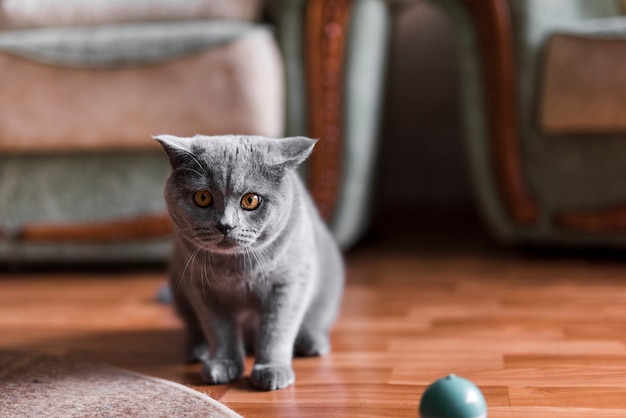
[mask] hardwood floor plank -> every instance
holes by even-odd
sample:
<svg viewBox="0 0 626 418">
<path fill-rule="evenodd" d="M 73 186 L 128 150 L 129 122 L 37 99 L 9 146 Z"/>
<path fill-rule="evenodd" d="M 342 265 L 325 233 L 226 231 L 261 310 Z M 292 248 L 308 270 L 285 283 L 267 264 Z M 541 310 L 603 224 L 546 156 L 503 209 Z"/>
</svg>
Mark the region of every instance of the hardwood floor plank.
<svg viewBox="0 0 626 418">
<path fill-rule="evenodd" d="M 489 418 L 624 418 L 624 409 L 619 409 L 585 408 L 567 407 L 539 407 L 535 406 L 527 407 L 499 407 L 489 407 Z"/>
<path fill-rule="evenodd" d="M 622 341 L 610 340 L 565 340 L 546 338 L 518 338 L 509 336 L 485 338 L 479 337 L 474 339 L 471 335 L 467 337 L 461 334 L 455 337 L 448 336 L 436 337 L 422 337 L 418 338 L 398 337 L 391 340 L 389 347 L 390 352 L 425 351 L 456 352 L 460 351 L 473 352 L 487 352 L 513 354 L 584 354 L 588 353 L 611 354 L 626 354 L 626 349 Z"/>
<path fill-rule="evenodd" d="M 610 387 L 619 388 L 625 386 L 626 378 L 626 370 L 588 367 L 554 367 L 507 369 L 479 369 L 469 366 L 448 372 L 465 377 L 480 386 L 496 386 L 500 385 L 517 386 L 531 386 L 536 385 L 560 387 L 561 386 L 574 388 L 587 387 Z M 394 369 L 390 383 L 395 384 L 423 384 L 441 377 L 442 371 L 435 369 L 409 368 Z"/>
<path fill-rule="evenodd" d="M 504 368 L 503 356 L 499 353 L 465 353 L 459 352 L 452 356 L 447 352 L 420 351 L 405 352 L 369 351 L 335 350 L 332 355 L 324 359 L 324 363 L 329 364 L 333 367 L 395 367 L 399 368 L 412 366 L 418 368 L 431 369 L 434 364 L 441 369 L 447 368 L 452 370 L 458 368 L 467 366 L 467 364 L 471 364 L 475 367 L 486 368 Z M 315 363 L 313 367 L 319 367 Z"/>
<path fill-rule="evenodd" d="M 534 354 L 504 354 L 504 368 L 543 368 L 552 366 L 585 368 L 590 367 L 600 368 L 605 367 L 611 369 L 622 369 L 626 370 L 626 355 L 596 354 L 590 354 L 569 355 L 563 354 L 540 355 Z"/>
<path fill-rule="evenodd" d="M 512 406 L 550 406 L 574 408 L 597 408 L 601 409 L 603 405 L 608 409 L 622 408 L 626 410 L 626 388 L 622 387 L 599 387 L 594 385 L 585 387 L 552 387 L 548 386 L 534 387 L 510 387 L 509 390 L 510 401 Z"/>
</svg>

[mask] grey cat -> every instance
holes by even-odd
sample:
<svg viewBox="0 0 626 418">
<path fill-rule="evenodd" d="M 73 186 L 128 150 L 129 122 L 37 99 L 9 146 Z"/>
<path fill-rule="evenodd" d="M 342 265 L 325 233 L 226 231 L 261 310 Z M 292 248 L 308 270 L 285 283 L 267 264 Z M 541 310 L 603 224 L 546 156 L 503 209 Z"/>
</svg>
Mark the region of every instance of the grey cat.
<svg viewBox="0 0 626 418">
<path fill-rule="evenodd" d="M 316 141 L 302 137 L 275 139 L 252 136 L 198 136 L 187 138 L 162 135 L 156 137 L 169 157 L 172 170 L 165 187 L 165 200 L 175 227 L 175 247 L 170 270 L 170 284 L 178 312 L 185 322 L 188 334 L 188 355 L 193 359 L 203 361 L 202 377 L 208 384 L 221 384 L 240 378 L 243 373 L 246 348 L 254 349 L 256 355 L 250 381 L 259 389 L 272 390 L 288 387 L 296 379 L 291 365 L 293 354 L 308 356 L 324 355 L 330 351 L 329 330 L 338 312 L 344 281 L 343 263 L 339 249 L 320 217 L 295 169 L 312 153 Z"/>
</svg>

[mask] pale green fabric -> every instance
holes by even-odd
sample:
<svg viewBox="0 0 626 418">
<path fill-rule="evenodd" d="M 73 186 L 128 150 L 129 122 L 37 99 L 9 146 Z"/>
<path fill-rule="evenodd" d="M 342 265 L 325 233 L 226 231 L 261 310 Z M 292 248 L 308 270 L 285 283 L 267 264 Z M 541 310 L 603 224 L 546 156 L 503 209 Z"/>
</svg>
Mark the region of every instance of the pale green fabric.
<svg viewBox="0 0 626 418">
<path fill-rule="evenodd" d="M 341 192 L 333 223 L 333 230 L 340 244 L 344 247 L 351 246 L 361 235 L 369 222 L 375 162 L 383 100 L 383 92 L 388 44 L 391 25 L 391 17 L 385 1 L 375 0 L 359 0 L 354 3 L 350 24 L 346 57 L 346 71 L 344 81 L 344 141 Z"/>
<path fill-rule="evenodd" d="M 118 153 L 63 155 L 17 155 L 0 157 L 0 218 L 3 227 L 13 231 L 22 223 L 82 221 L 131 217 L 165 210 L 162 189 L 170 167 L 166 157 L 157 151 L 149 153 Z M 0 261 L 13 263 L 37 261 L 70 262 L 108 262 L 164 261 L 167 257 L 169 246 L 166 237 L 150 242 L 88 245 L 52 243 L 44 244 L 28 244 L 0 241 Z"/>
<path fill-rule="evenodd" d="M 621 19 L 616 17 L 621 14 L 620 2 L 613 0 L 520 0 L 510 1 L 514 33 L 520 130 L 518 134 L 521 148 L 522 165 L 528 184 L 540 207 L 540 222 L 532 227 L 521 227 L 513 224 L 503 209 L 495 187 L 486 135 L 487 117 L 485 109 L 479 49 L 474 22 L 459 0 L 438 0 L 452 21 L 455 29 L 463 99 L 461 104 L 465 127 L 465 140 L 471 176 L 480 210 L 494 234 L 504 241 L 511 242 L 601 245 L 625 245 L 626 239 L 615 236 L 593 236 L 561 231 L 554 227 L 553 217 L 557 211 L 565 209 L 596 209 L 626 202 L 624 180 L 626 172 L 626 135 L 576 135 L 548 137 L 540 132 L 536 122 L 542 53 L 546 42 L 551 34 L 564 32 L 623 37 L 625 33 Z"/>
<path fill-rule="evenodd" d="M 304 53 L 304 21 L 306 0 L 278 0 L 275 10 L 277 25 L 277 39 L 280 47 L 283 52 L 283 59 L 285 68 L 286 98 L 286 117 L 285 136 L 306 135 L 307 129 L 306 91 Z"/>
<path fill-rule="evenodd" d="M 375 154 L 378 142 L 380 119 L 382 114 L 383 90 L 391 19 L 389 6 L 407 1 L 355 0 L 351 10 L 345 58 L 343 124 L 344 130 L 342 155 L 341 191 L 331 227 L 338 241 L 343 248 L 353 245 L 362 235 L 368 224 L 370 203 L 375 165 Z M 303 52 L 304 44 L 304 22 L 305 0 L 281 0 L 278 9 L 278 39 L 284 53 L 287 89 L 287 135 L 308 135 L 306 110 L 306 87 L 304 77 L 305 69 Z M 306 166 L 302 173 L 306 177 Z"/>
<path fill-rule="evenodd" d="M 484 90 L 480 57 L 480 49 L 471 17 L 465 7 L 460 7 L 458 0 L 439 0 L 435 3 L 440 6 L 453 23 L 455 39 L 455 48 L 460 78 L 461 113 L 463 120 L 463 143 L 469 170 L 468 174 L 477 205 L 484 221 L 498 238 L 504 241 L 513 241 L 516 232 L 510 224 L 499 199 L 491 169 L 491 163 L 487 133 L 487 126 Z"/>
<path fill-rule="evenodd" d="M 170 171 L 167 159 L 158 151 L 147 153 L 96 153 L 69 155 L 4 155 L 0 159 L 0 218 L 4 226 L 15 227 L 26 222 L 67 221 L 83 221 L 121 217 L 129 217 L 165 210 L 162 192 L 165 180 Z"/>
</svg>

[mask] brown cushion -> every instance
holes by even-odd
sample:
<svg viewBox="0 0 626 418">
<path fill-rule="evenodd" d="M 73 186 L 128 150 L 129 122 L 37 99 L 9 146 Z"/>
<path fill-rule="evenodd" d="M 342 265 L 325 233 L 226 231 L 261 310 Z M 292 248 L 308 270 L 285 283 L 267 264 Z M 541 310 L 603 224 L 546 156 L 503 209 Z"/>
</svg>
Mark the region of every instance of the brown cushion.
<svg viewBox="0 0 626 418">
<path fill-rule="evenodd" d="M 598 38 L 559 34 L 551 38 L 545 51 L 541 97 L 539 123 L 544 132 L 553 134 L 570 133 L 599 133 L 626 132 L 626 65 L 626 39 Z"/>
</svg>

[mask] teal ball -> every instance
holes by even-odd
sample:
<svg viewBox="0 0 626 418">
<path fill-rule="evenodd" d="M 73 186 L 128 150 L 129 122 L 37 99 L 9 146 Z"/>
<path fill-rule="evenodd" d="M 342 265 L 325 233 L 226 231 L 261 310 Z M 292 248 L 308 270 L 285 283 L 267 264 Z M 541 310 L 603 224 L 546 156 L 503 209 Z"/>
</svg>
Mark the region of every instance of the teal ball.
<svg viewBox="0 0 626 418">
<path fill-rule="evenodd" d="M 419 413 L 421 418 L 487 418 L 487 406 L 482 392 L 469 380 L 451 374 L 436 381 L 428 387 L 422 396 L 419 408 Z"/>
</svg>

